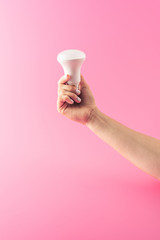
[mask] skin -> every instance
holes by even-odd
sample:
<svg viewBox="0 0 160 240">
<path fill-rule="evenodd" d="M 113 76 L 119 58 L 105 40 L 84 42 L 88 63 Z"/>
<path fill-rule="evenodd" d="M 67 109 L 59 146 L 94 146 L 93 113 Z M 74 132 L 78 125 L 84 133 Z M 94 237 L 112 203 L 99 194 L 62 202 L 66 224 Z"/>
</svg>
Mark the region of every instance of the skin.
<svg viewBox="0 0 160 240">
<path fill-rule="evenodd" d="M 159 180 L 160 178 L 160 140 L 147 135 L 141 133 L 129 128 L 117 121 L 108 116 L 98 109 L 93 95 L 91 90 L 89 86 L 81 74 L 81 81 L 79 87 L 80 93 L 76 93 L 76 87 L 66 84 L 70 77 L 71 76 L 67 76 L 63 76 L 59 79 L 58 84 L 58 88 L 57 109 L 59 113 L 74 121 L 78 122 L 84 125 L 110 146 L 140 169 L 145 172 Z M 79 96 L 80 102 L 78 99 Z"/>
</svg>

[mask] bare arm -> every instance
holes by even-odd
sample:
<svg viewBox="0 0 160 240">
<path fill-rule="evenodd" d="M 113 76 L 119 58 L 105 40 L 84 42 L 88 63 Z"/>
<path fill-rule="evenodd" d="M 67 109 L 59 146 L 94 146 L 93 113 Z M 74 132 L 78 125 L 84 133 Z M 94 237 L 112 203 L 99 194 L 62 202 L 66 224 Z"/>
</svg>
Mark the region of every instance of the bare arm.
<svg viewBox="0 0 160 240">
<path fill-rule="evenodd" d="M 97 108 L 94 97 L 89 86 L 81 74 L 81 81 L 79 87 L 80 92 L 77 93 L 75 86 L 70 86 L 66 84 L 69 79 L 69 77 L 62 76 L 58 83 L 58 91 L 57 108 L 58 112 L 64 115 L 70 119 L 74 121 L 78 122 L 86 126 L 100 138 L 112 147 L 123 156 L 135 165 L 142 170 L 160 180 L 160 140 L 154 138 L 133 130 L 125 126 L 117 121 L 106 115 Z M 76 97 L 80 96 L 80 100 Z"/>
<path fill-rule="evenodd" d="M 96 106 L 92 111 L 86 125 L 93 132 L 104 141 L 112 147 L 123 156 L 139 168 L 144 171 L 160 180 L 160 140 L 154 138 L 133 130 L 127 127 L 115 120 L 102 113 Z"/>
</svg>

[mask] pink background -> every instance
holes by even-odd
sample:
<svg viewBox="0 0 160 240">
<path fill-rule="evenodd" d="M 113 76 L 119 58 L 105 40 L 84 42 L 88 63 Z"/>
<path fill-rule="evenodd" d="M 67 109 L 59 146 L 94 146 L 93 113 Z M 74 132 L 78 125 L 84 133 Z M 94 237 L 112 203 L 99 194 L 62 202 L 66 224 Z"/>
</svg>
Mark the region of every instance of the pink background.
<svg viewBox="0 0 160 240">
<path fill-rule="evenodd" d="M 109 1 L 103 0 L 95 1 L 83 0 L 79 1 L 67 0 L 60 1 L 48 0 L 43 1 L 35 0 L 0 0 L 0 240 L 7 240 L 65 240 L 146 239 L 160 239 L 159 223 L 160 219 L 160 184 L 157 180 L 141 171 L 121 156 L 84 126 L 71 121 L 58 113 L 56 108 L 57 92 L 57 82 L 63 74 L 63 70 L 57 60 L 57 54 L 63 50 L 73 48 L 81 50 L 86 53 L 87 58 L 82 67 L 82 73 L 94 93 L 97 105 L 103 112 L 133 129 L 160 138 L 160 114 L 159 110 L 160 72 L 160 5 L 158 0 L 142 1 L 113 0 Z"/>
</svg>

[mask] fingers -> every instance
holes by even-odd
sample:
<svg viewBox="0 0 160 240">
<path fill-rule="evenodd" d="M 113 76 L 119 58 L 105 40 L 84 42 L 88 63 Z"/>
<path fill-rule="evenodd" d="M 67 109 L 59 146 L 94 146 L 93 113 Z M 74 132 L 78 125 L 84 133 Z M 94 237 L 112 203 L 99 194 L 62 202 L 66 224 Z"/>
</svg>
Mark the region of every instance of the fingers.
<svg viewBox="0 0 160 240">
<path fill-rule="evenodd" d="M 57 105 L 57 109 L 60 109 L 62 106 L 63 105 L 67 103 L 69 104 L 73 104 L 74 102 L 79 103 L 81 102 L 81 99 L 77 96 L 81 93 L 80 90 L 76 89 L 76 86 L 74 85 L 68 85 L 66 84 L 70 77 L 69 75 L 65 76 L 62 76 L 58 82 L 58 89 L 57 93 L 58 93 Z"/>
<path fill-rule="evenodd" d="M 59 85 L 67 83 L 67 82 L 70 78 L 70 75 L 68 73 L 67 76 L 64 75 L 59 79 L 58 84 Z"/>
<path fill-rule="evenodd" d="M 58 85 L 65 85 L 63 84 L 67 85 L 66 84 L 69 80 L 70 79 L 70 75 L 68 73 L 67 76 L 63 75 L 60 79 L 59 78 Z M 85 80 L 82 74 L 79 76 L 81 76 L 81 80 L 79 84 L 79 90 L 80 90 L 84 87 L 89 87 L 89 86 Z"/>
<path fill-rule="evenodd" d="M 60 94 L 60 91 L 64 90 L 70 92 L 72 92 L 78 95 L 80 94 L 80 90 L 77 89 L 76 86 L 72 85 L 68 85 L 62 84 L 64 85 L 59 86 L 58 90 L 58 94 Z"/>
<path fill-rule="evenodd" d="M 64 98 L 64 96 L 68 96 L 70 98 L 75 102 L 80 103 L 81 101 L 81 100 L 75 93 L 68 91 L 62 89 L 61 91 L 60 89 L 60 94 L 58 94 Z"/>
<path fill-rule="evenodd" d="M 67 104 L 73 104 L 74 102 L 69 96 L 65 95 L 59 95 L 57 101 L 57 109 L 59 113 L 61 111 L 61 107 Z"/>
<path fill-rule="evenodd" d="M 73 104 L 75 102 L 67 95 L 59 95 L 57 103 L 58 105 L 58 107 L 63 105 L 65 101 L 66 102 L 69 104 Z"/>
</svg>

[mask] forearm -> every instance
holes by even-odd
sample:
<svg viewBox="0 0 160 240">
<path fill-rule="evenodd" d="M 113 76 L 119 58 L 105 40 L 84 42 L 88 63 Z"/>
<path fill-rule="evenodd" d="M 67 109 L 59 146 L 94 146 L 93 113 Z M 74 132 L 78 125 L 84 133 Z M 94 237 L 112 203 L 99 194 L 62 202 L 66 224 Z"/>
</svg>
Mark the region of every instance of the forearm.
<svg viewBox="0 0 160 240">
<path fill-rule="evenodd" d="M 112 147 L 123 156 L 130 161 L 139 168 L 151 175 L 159 179 L 160 179 L 160 140 L 154 138 L 133 130 L 127 127 L 115 120 L 107 116 L 103 113 L 96 107 L 92 112 L 90 117 L 86 125 L 93 132 L 104 141 Z"/>
</svg>

